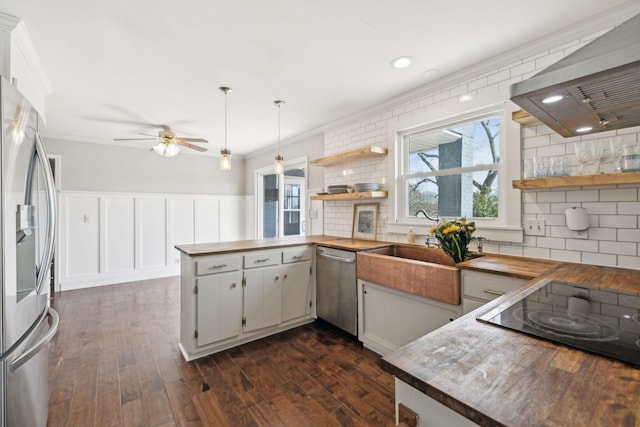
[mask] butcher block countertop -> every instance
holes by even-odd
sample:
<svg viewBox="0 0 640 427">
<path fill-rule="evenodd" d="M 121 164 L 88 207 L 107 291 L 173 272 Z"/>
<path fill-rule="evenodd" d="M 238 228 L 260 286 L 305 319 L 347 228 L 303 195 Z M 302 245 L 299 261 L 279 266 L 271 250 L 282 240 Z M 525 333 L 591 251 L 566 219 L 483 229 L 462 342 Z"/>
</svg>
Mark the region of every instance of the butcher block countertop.
<svg viewBox="0 0 640 427">
<path fill-rule="evenodd" d="M 335 248 L 355 251 L 376 248 L 386 246 L 393 243 L 368 240 L 360 240 L 321 235 L 319 236 L 295 237 L 252 240 L 233 241 L 218 243 L 207 243 L 183 245 L 179 245 L 175 246 L 179 251 L 189 256 L 201 256 L 266 249 L 309 244 L 316 244 Z"/>
<path fill-rule="evenodd" d="M 559 261 L 531 258 L 505 255 L 489 254 L 484 255 L 456 264 L 456 267 L 483 272 L 489 272 L 514 277 L 526 279 L 532 279 L 539 276 L 559 264 Z"/>
<path fill-rule="evenodd" d="M 523 285 L 519 288 L 385 356 L 382 360 L 382 367 L 403 381 L 482 426 L 640 426 L 640 370 L 630 365 L 553 343 L 475 320 L 477 316 L 502 305 L 510 305 L 515 299 L 515 294 L 545 278 L 617 289 L 636 293 L 640 292 L 640 271 L 578 264 L 560 263 L 536 279 Z"/>
</svg>

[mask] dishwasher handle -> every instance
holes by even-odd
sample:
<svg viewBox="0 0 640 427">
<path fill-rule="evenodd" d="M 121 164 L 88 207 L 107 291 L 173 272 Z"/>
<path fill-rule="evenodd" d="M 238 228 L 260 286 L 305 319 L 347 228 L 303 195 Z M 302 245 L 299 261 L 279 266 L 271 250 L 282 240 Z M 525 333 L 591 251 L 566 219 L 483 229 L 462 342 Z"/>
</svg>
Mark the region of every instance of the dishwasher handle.
<svg viewBox="0 0 640 427">
<path fill-rule="evenodd" d="M 328 254 L 321 252 L 318 255 L 322 257 L 341 262 L 348 263 L 355 263 L 355 259 L 351 258 L 347 258 Z"/>
</svg>

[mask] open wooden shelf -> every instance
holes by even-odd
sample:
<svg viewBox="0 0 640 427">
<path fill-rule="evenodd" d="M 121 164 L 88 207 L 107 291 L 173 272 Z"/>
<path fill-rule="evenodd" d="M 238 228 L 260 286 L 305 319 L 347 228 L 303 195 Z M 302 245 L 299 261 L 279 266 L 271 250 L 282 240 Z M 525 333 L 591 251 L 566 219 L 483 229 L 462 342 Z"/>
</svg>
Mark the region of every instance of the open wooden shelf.
<svg viewBox="0 0 640 427">
<path fill-rule="evenodd" d="M 590 175 L 549 177 L 517 180 L 512 181 L 512 187 L 516 189 L 526 189 L 547 188 L 577 186 L 610 185 L 615 184 L 629 184 L 640 183 L 640 172 L 622 172 L 618 173 L 606 173 Z"/>
<path fill-rule="evenodd" d="M 538 119 L 534 117 L 524 110 L 523 109 L 512 112 L 512 120 L 515 121 L 524 126 L 527 126 L 542 123 Z"/>
<path fill-rule="evenodd" d="M 319 166 L 328 166 L 362 158 L 377 156 L 385 156 L 388 152 L 387 148 L 371 146 L 361 148 L 345 152 L 314 160 L 310 162 L 312 165 Z"/>
<path fill-rule="evenodd" d="M 348 193 L 330 194 L 316 195 L 310 196 L 311 200 L 342 200 L 357 199 L 380 198 L 387 198 L 389 192 L 385 191 L 373 191 L 371 192 L 358 192 Z"/>
</svg>

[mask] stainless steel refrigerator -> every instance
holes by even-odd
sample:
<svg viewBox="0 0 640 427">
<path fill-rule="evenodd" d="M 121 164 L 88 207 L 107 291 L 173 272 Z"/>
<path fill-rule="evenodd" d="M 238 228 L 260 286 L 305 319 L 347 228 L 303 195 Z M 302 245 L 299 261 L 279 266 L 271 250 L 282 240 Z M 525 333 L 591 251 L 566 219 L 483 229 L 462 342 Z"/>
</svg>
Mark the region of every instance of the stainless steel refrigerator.
<svg viewBox="0 0 640 427">
<path fill-rule="evenodd" d="M 56 211 L 56 194 L 49 162 L 39 135 L 40 117 L 25 98 L 4 78 L 0 76 L 0 116 L 2 120 L 2 128 L 0 150 L 0 237 L 0 282 L 1 292 L 0 317 L 1 337 L 0 341 L 1 369 L 0 373 L 1 427 L 44 427 L 47 423 L 48 399 L 48 342 L 53 338 L 58 326 L 58 314 L 49 306 L 48 289 L 48 274 L 54 251 Z"/>
</svg>

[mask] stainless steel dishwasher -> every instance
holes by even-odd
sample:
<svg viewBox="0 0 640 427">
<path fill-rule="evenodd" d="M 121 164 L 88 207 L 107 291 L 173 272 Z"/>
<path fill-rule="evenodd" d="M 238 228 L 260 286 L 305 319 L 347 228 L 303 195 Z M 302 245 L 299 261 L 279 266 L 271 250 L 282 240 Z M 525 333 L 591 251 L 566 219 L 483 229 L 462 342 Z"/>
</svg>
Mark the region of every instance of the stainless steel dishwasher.
<svg viewBox="0 0 640 427">
<path fill-rule="evenodd" d="M 357 335 L 357 290 L 356 267 L 356 252 L 318 246 L 316 250 L 316 284 L 317 316 L 326 321 L 353 335 Z"/>
</svg>

